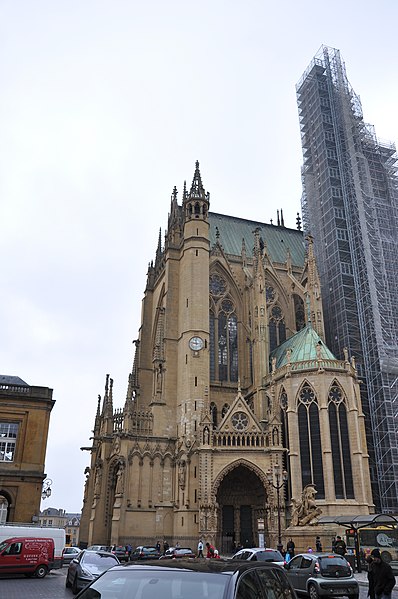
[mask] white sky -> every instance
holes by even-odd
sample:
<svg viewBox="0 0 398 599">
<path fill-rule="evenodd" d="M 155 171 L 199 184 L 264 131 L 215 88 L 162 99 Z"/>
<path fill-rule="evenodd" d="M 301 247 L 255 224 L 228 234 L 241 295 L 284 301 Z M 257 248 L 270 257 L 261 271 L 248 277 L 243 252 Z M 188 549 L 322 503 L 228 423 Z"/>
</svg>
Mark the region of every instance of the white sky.
<svg viewBox="0 0 398 599">
<path fill-rule="evenodd" d="M 0 0 L 0 262 L 3 276 L 0 294 L 0 374 L 17 375 L 32 385 L 52 387 L 56 404 L 52 412 L 45 473 L 53 480 L 53 495 L 41 505 L 75 511 L 81 510 L 85 467 L 89 462 L 89 454 L 78 449 L 89 444 L 99 392 L 102 396 L 106 372 L 114 378 L 114 407 L 123 407 L 133 356 L 132 340 L 137 337 L 148 262 L 154 258 L 159 228 L 165 229 L 173 185 L 178 186 L 180 202 L 183 179 L 191 185 L 195 160 L 199 160 L 204 185 L 211 194 L 211 211 L 268 222 L 282 207 L 286 225 L 294 228 L 301 192 L 301 152 L 295 84 L 322 43 L 341 49 L 351 84 L 362 99 L 365 120 L 375 125 L 378 136 L 398 142 L 397 7 L 396 0 L 315 2 L 311 0 L 278 2 L 265 0 L 163 0 Z"/>
</svg>

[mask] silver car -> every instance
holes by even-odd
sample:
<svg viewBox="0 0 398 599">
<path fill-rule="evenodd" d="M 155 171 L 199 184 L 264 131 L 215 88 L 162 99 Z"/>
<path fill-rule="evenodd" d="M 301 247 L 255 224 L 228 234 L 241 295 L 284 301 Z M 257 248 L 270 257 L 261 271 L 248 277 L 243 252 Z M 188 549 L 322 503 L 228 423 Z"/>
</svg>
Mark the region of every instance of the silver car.
<svg viewBox="0 0 398 599">
<path fill-rule="evenodd" d="M 271 562 L 284 567 L 285 561 L 281 553 L 277 550 L 269 548 L 243 548 L 234 554 L 232 558 L 234 560 L 256 561 Z"/>
<path fill-rule="evenodd" d="M 343 556 L 331 553 L 314 553 L 299 554 L 291 559 L 291 561 L 285 565 L 287 576 L 296 593 L 309 595 L 310 599 L 315 599 L 326 596 L 346 596 L 352 599 L 358 599 L 359 595 L 359 587 L 352 570 L 351 566 Z"/>
<path fill-rule="evenodd" d="M 77 557 L 81 550 L 80 548 L 72 546 L 73 547 L 65 547 L 63 550 L 62 557 L 62 561 L 63 565 L 69 564 L 75 557 Z"/>
<path fill-rule="evenodd" d="M 66 578 L 66 587 L 71 587 L 74 594 L 94 580 L 104 572 L 110 568 L 120 563 L 116 556 L 111 553 L 100 551 L 82 550 L 79 555 L 70 562 Z"/>
</svg>

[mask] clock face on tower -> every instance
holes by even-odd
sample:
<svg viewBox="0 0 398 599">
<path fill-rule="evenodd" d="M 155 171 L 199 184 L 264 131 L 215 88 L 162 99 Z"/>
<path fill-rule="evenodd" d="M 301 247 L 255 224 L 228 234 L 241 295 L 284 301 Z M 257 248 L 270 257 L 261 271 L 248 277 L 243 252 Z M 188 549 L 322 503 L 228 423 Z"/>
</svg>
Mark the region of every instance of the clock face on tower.
<svg viewBox="0 0 398 599">
<path fill-rule="evenodd" d="M 189 342 L 189 347 L 194 351 L 199 351 L 203 348 L 204 344 L 204 343 L 201 337 L 197 336 L 195 336 L 191 338 Z"/>
</svg>

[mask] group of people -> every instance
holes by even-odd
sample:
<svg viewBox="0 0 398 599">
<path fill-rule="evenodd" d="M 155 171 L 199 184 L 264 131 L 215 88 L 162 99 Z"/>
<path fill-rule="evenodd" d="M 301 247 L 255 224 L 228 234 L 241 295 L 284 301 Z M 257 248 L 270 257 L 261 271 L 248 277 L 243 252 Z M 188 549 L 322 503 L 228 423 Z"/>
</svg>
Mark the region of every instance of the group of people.
<svg viewBox="0 0 398 599">
<path fill-rule="evenodd" d="M 197 550 L 197 557 L 200 558 L 204 558 L 204 551 L 206 546 L 206 558 L 211 558 L 220 559 L 220 556 L 218 551 L 212 544 L 208 542 L 204 545 L 203 541 L 200 539 L 198 543 Z"/>
</svg>

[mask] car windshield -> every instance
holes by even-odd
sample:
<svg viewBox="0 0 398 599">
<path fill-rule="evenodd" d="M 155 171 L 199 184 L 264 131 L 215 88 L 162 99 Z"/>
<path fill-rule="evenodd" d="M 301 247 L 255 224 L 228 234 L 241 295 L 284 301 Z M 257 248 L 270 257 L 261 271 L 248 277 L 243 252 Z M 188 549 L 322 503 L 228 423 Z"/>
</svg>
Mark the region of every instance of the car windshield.
<svg viewBox="0 0 398 599">
<path fill-rule="evenodd" d="M 174 554 L 180 555 L 181 554 L 192 553 L 192 550 L 189 548 L 179 548 L 174 550 Z"/>
<path fill-rule="evenodd" d="M 148 553 L 157 553 L 157 549 L 154 547 L 144 547 L 143 550 L 143 552 Z"/>
<path fill-rule="evenodd" d="M 99 553 L 94 552 L 92 553 L 86 553 L 84 556 L 84 564 L 89 565 L 94 565 L 101 568 L 105 569 L 114 566 L 120 562 L 114 558 L 116 557 L 110 555 L 106 555 Z"/>
<path fill-rule="evenodd" d="M 326 556 L 318 558 L 322 575 L 327 576 L 331 576 L 336 577 L 336 575 L 345 576 L 350 576 L 351 572 L 350 566 L 344 558 L 335 556 Z"/>
<path fill-rule="evenodd" d="M 107 572 L 97 580 L 81 594 L 81 599 L 113 599 L 117 597 L 126 597 L 132 599 L 222 599 L 230 577 L 220 574 L 212 574 L 179 570 L 168 571 L 132 570 L 125 569 L 124 571 L 116 570 Z"/>
<path fill-rule="evenodd" d="M 284 559 L 282 555 L 279 551 L 260 551 L 255 553 L 252 559 L 254 560 L 263 561 L 275 562 L 276 561 L 284 561 Z"/>
</svg>

